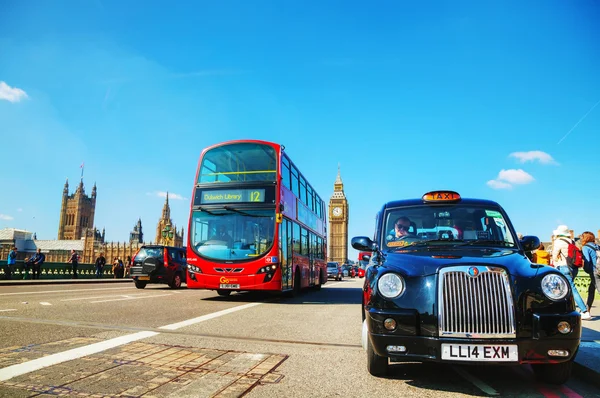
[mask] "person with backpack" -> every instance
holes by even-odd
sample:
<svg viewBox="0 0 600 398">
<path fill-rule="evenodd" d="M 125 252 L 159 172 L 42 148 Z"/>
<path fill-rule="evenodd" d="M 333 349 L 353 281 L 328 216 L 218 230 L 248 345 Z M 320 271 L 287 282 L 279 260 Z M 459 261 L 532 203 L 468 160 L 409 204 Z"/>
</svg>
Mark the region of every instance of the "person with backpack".
<svg viewBox="0 0 600 398">
<path fill-rule="evenodd" d="M 591 319 L 588 309 L 581 296 L 573 283 L 574 278 L 572 268 L 577 268 L 582 266 L 582 257 L 581 252 L 570 237 L 569 228 L 565 225 L 560 225 L 552 232 L 555 237 L 553 244 L 552 253 L 553 264 L 565 277 L 569 282 L 575 302 L 581 313 L 581 319 L 586 320 Z"/>
<path fill-rule="evenodd" d="M 594 301 L 596 289 L 600 294 L 600 247 L 595 242 L 595 237 L 592 232 L 586 231 L 581 236 L 582 251 L 584 264 L 583 267 L 585 272 L 589 274 L 590 278 L 590 284 L 588 288 L 587 306 L 591 310 Z"/>
</svg>

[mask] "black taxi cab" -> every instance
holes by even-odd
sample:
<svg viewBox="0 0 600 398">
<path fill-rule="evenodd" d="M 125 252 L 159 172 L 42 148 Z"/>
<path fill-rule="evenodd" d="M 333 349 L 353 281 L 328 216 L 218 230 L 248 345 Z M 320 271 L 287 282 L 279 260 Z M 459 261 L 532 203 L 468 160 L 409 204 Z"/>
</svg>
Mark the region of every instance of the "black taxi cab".
<svg viewBox="0 0 600 398">
<path fill-rule="evenodd" d="M 384 204 L 376 217 L 376 228 L 373 240 L 365 236 L 353 237 L 352 246 L 357 250 L 371 252 L 365 278 L 362 302 L 363 309 L 362 344 L 367 353 L 367 369 L 374 376 L 386 376 L 390 362 L 413 362 L 432 361 L 453 364 L 531 365 L 537 378 L 544 382 L 562 384 L 570 377 L 573 361 L 579 347 L 581 335 L 581 316 L 576 310 L 569 284 L 560 272 L 548 266 L 531 263 L 524 253 L 537 249 L 541 243 L 537 237 L 525 236 L 519 241 L 512 225 L 503 208 L 494 201 L 462 198 L 454 191 L 428 192 L 419 199 L 395 201 Z"/>
</svg>

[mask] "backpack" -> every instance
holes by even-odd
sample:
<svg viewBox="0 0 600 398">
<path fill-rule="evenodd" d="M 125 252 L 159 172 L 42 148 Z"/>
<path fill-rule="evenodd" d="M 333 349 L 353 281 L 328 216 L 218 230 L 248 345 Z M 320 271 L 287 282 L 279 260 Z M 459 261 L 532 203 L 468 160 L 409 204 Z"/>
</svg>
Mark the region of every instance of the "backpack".
<svg viewBox="0 0 600 398">
<path fill-rule="evenodd" d="M 567 251 L 567 255 L 565 258 L 566 262 L 569 267 L 580 268 L 583 264 L 583 260 L 582 251 L 573 243 L 575 242 L 560 238 L 562 240 L 568 243 Z M 563 256 L 562 251 L 559 251 L 560 255 Z"/>
<path fill-rule="evenodd" d="M 596 273 L 600 273 L 600 246 L 594 246 L 586 244 L 585 246 L 589 247 L 590 248 L 595 251 L 596 257 L 596 261 L 595 265 Z M 593 264 L 591 269 L 585 269 L 583 270 L 589 274 L 592 274 L 594 271 L 594 266 Z"/>
</svg>

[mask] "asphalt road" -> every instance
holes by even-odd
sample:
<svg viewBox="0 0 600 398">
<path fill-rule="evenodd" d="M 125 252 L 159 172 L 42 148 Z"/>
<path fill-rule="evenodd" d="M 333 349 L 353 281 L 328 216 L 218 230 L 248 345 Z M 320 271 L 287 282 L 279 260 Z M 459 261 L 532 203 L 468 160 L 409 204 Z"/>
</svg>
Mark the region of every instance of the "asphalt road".
<svg viewBox="0 0 600 398">
<path fill-rule="evenodd" d="M 559 387 L 536 383 L 528 366 L 488 366 L 478 367 L 412 363 L 392 366 L 391 376 L 386 379 L 371 377 L 366 370 L 366 357 L 360 345 L 361 318 L 360 299 L 362 280 L 346 278 L 343 282 L 329 281 L 321 291 L 308 291 L 295 298 L 250 294 L 234 294 L 224 299 L 212 291 L 173 290 L 161 285 L 151 285 L 140 291 L 131 284 L 109 285 L 0 286 L 0 397 L 56 396 L 60 394 L 84 396 L 207 397 L 333 397 L 337 396 L 434 397 L 496 396 L 543 397 L 600 397 L 598 389 L 574 377 L 564 386 Z"/>
</svg>

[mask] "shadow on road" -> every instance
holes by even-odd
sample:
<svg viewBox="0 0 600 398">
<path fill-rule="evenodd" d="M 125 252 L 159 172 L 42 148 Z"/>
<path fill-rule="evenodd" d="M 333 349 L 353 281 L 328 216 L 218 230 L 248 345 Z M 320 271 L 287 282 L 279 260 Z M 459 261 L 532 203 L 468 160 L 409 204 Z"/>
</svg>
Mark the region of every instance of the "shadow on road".
<svg viewBox="0 0 600 398">
<path fill-rule="evenodd" d="M 247 302 L 252 302 L 267 301 L 284 304 L 301 304 L 305 305 L 310 304 L 329 304 L 333 305 L 342 304 L 360 304 L 362 300 L 362 288 L 356 287 L 351 288 L 337 289 L 332 289 L 322 288 L 321 290 L 307 289 L 303 289 L 300 294 L 295 297 L 285 293 L 249 292 L 241 292 L 233 293 L 229 296 L 221 297 L 215 291 L 215 296 L 202 299 L 202 301 Z"/>
</svg>

